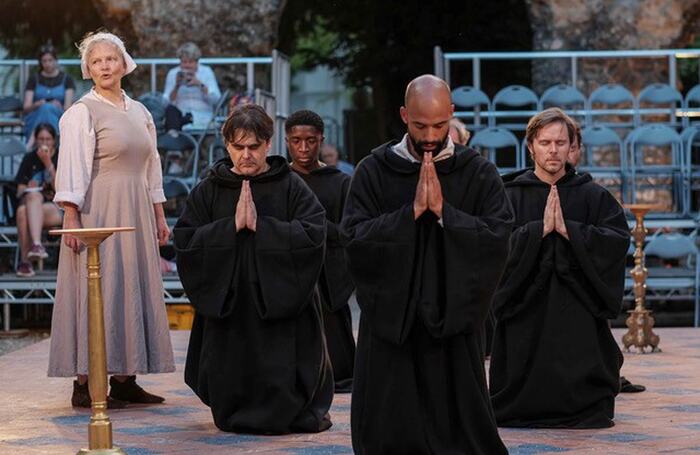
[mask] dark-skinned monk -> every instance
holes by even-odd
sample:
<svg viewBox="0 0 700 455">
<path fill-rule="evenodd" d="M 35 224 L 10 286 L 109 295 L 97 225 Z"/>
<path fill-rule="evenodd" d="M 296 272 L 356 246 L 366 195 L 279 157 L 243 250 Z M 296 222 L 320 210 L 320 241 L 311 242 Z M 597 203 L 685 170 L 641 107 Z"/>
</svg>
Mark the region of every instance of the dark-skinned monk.
<svg viewBox="0 0 700 455">
<path fill-rule="evenodd" d="M 225 431 L 270 434 L 324 431 L 331 426 L 328 410 L 333 397 L 333 379 L 324 339 L 321 305 L 316 288 L 323 261 L 326 235 L 324 209 L 302 179 L 290 171 L 286 158 L 268 155 L 273 131 L 273 121 L 259 105 L 248 104 L 235 107 L 223 125 L 222 134 L 229 155 L 214 164 L 208 174 L 190 193 L 186 206 L 174 229 L 179 274 L 184 288 L 195 310 L 185 369 L 185 381 L 211 410 L 216 426 Z"/>
<path fill-rule="evenodd" d="M 344 249 L 340 240 L 339 227 L 351 178 L 335 167 L 328 166 L 319 160 L 319 155 L 324 139 L 324 122 L 317 113 L 307 110 L 300 110 L 290 115 L 285 123 L 286 143 L 289 154 L 292 161 L 290 167 L 312 190 L 325 209 L 327 224 L 326 253 L 324 263 L 319 280 L 319 287 L 322 303 L 324 328 L 330 360 L 332 365 L 336 393 L 349 393 L 352 388 L 355 348 L 352 326 L 351 312 L 348 301 L 355 287 L 348 273 Z"/>
<path fill-rule="evenodd" d="M 353 449 L 358 454 L 506 454 L 506 449 L 498 434 L 487 390 L 480 332 L 505 264 L 513 216 L 497 168 L 472 150 L 453 143 L 448 134 L 453 111 L 448 84 L 432 75 L 421 76 L 409 82 L 400 114 L 409 131 L 402 139 L 379 146 L 358 165 L 351 184 L 342 224 L 350 270 L 356 285 L 361 314 L 352 399 L 351 420 Z"/>
<path fill-rule="evenodd" d="M 624 286 L 625 262 L 630 236 L 623 208 L 606 189 L 593 182 L 589 173 L 578 174 L 567 161 L 575 134 L 575 127 L 563 111 L 551 107 L 530 119 L 526 132 L 527 143 L 534 167 L 504 177 L 506 191 L 515 213 L 515 225 L 511 238 L 511 248 L 507 266 L 494 300 L 496 324 L 490 368 L 490 392 L 498 426 L 548 428 L 605 428 L 613 425 L 615 395 L 619 392 L 622 355 L 608 325 L 620 313 Z"/>
</svg>

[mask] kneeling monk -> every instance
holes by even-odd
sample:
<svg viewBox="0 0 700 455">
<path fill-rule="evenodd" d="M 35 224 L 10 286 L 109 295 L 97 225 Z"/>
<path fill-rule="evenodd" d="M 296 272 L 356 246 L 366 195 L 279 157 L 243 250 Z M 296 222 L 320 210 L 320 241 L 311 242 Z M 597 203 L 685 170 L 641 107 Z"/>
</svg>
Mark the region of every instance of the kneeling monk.
<svg viewBox="0 0 700 455">
<path fill-rule="evenodd" d="M 185 209 L 174 229 L 178 269 L 184 288 L 196 312 L 190 339 L 185 370 L 185 381 L 205 404 L 211 407 L 216 426 L 225 431 L 275 434 L 293 432 L 320 432 L 332 426 L 328 414 L 333 394 L 333 380 L 324 339 L 320 303 L 316 287 L 323 262 L 326 233 L 324 209 L 311 191 L 280 156 L 268 156 L 274 124 L 261 107 L 246 104 L 233 110 L 223 127 L 222 133 L 230 156 L 215 163 L 207 176 L 191 192 Z"/>
</svg>

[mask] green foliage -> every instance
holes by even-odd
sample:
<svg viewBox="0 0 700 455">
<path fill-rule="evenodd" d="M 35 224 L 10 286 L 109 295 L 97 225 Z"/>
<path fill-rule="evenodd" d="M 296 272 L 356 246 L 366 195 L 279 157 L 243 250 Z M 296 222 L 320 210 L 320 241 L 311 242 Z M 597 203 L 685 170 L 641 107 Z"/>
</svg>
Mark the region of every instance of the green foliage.
<svg viewBox="0 0 700 455">
<path fill-rule="evenodd" d="M 60 56 L 74 58 L 78 55 L 74 44 L 87 32 L 96 29 L 102 25 L 98 15 L 90 0 L 53 1 L 49 0 L 0 0 L 0 45 L 7 49 L 10 57 L 25 58 L 35 57 L 40 46 L 50 40 L 57 50 Z"/>
<path fill-rule="evenodd" d="M 700 83 L 700 58 L 696 57 L 694 58 L 685 58 L 677 60 L 678 68 L 678 75 L 682 85 L 683 92 L 685 93 L 694 86 Z M 700 35 L 698 35 L 693 43 L 690 44 L 686 47 L 696 49 L 700 48 Z"/>
<path fill-rule="evenodd" d="M 317 65 L 327 65 L 341 75 L 348 87 L 371 87 L 375 106 L 391 123 L 387 135 L 394 135 L 403 130 L 397 115 L 406 83 L 418 75 L 433 72 L 433 49 L 437 44 L 447 51 L 529 50 L 532 45 L 531 32 L 524 0 L 504 0 L 496 2 L 481 0 L 442 1 L 428 2 L 420 0 L 288 0 L 280 24 L 279 47 L 294 59 L 295 68 L 311 68 Z M 529 83 L 530 69 L 528 63 L 517 63 L 506 73 L 497 73 L 482 77 L 485 89 L 489 91 L 488 83 L 498 88 L 513 83 Z M 452 81 L 454 85 L 472 83 L 464 77 L 467 71 L 454 71 Z"/>
<path fill-rule="evenodd" d="M 295 52 L 291 59 L 292 68 L 295 70 L 302 69 L 311 69 L 319 63 L 317 62 L 327 61 L 333 56 L 340 43 L 340 38 L 338 34 L 333 32 L 328 29 L 328 22 L 324 17 L 317 16 L 308 21 L 311 25 L 311 29 L 307 31 L 300 30 L 301 24 L 295 24 L 296 32 L 298 37 L 295 46 Z"/>
</svg>

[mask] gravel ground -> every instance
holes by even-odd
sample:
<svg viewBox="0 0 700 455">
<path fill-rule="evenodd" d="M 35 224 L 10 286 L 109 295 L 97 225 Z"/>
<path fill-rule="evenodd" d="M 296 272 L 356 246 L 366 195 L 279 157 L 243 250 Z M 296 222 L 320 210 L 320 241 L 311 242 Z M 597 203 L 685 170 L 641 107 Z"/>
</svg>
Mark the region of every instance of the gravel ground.
<svg viewBox="0 0 700 455">
<path fill-rule="evenodd" d="M 44 331 L 30 331 L 28 335 L 18 338 L 11 338 L 13 337 L 3 338 L 0 334 L 0 356 L 25 347 L 37 342 L 41 341 L 49 337 L 49 333 Z"/>
</svg>

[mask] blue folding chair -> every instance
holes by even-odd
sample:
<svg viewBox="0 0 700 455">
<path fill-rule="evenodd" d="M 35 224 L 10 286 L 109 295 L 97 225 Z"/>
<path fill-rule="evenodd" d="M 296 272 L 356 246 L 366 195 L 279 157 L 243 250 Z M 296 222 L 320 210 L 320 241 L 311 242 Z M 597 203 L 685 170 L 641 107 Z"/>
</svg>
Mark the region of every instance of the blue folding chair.
<svg viewBox="0 0 700 455">
<path fill-rule="evenodd" d="M 684 113 L 683 118 L 683 125 L 686 127 L 693 125 L 700 125 L 700 120 L 693 120 L 700 117 L 700 84 L 695 86 L 687 93 L 683 103 L 683 109 Z"/>
<path fill-rule="evenodd" d="M 24 123 L 21 117 L 23 106 L 22 102 L 18 96 L 0 96 L 0 132 L 3 134 L 14 134 L 23 135 L 24 129 Z"/>
<path fill-rule="evenodd" d="M 627 154 L 626 161 L 630 178 L 629 188 L 631 193 L 631 200 L 636 203 L 639 190 L 657 190 L 666 186 L 671 192 L 674 212 L 654 212 L 654 215 L 661 217 L 676 217 L 688 214 L 690 193 L 686 178 L 687 174 L 683 157 L 683 141 L 679 134 L 670 127 L 660 124 L 651 124 L 635 128 L 625 140 L 624 147 Z M 666 163 L 647 163 L 644 154 L 651 148 L 657 151 L 662 148 L 669 148 L 670 152 Z M 638 178 L 672 180 L 669 185 L 657 182 L 638 185 Z"/>
<path fill-rule="evenodd" d="M 461 86 L 452 90 L 451 94 L 453 103 L 457 109 L 454 114 L 457 118 L 471 118 L 472 122 L 467 126 L 474 131 L 485 128 L 487 125 L 482 125 L 481 120 L 482 115 L 481 110 L 482 106 L 485 106 L 487 111 L 489 109 L 490 101 L 487 95 L 482 91 L 476 88 L 469 86 Z"/>
<path fill-rule="evenodd" d="M 680 126 L 680 122 L 676 119 L 676 109 L 683 107 L 683 99 L 681 94 L 674 88 L 667 84 L 659 83 L 655 83 L 647 86 L 640 91 L 637 102 L 637 125 L 649 123 L 663 123 L 669 126 L 674 127 Z M 659 121 L 659 116 L 664 117 L 668 117 L 668 121 L 662 122 Z"/>
<path fill-rule="evenodd" d="M 577 170 L 590 173 L 595 179 L 611 179 L 619 181 L 620 195 L 624 198 L 626 187 L 626 176 L 623 171 L 627 169 L 623 143 L 618 134 L 613 130 L 607 127 L 599 125 L 585 127 L 582 131 L 582 157 L 584 160 L 584 164 L 578 166 Z M 602 165 L 593 157 L 596 151 L 602 152 L 606 150 L 610 150 L 614 157 L 617 164 L 609 165 Z"/>
<path fill-rule="evenodd" d="M 693 204 L 693 192 L 700 189 L 700 126 L 689 126 L 682 131 L 681 136 L 683 144 L 683 157 L 686 174 L 686 183 L 689 187 L 691 195 L 689 212 L 700 212 L 700 200 L 694 209 Z"/>
<path fill-rule="evenodd" d="M 16 96 L 10 95 L 8 96 L 0 96 L 0 113 L 16 113 L 22 110 L 23 106 L 22 105 L 22 101 Z"/>
<path fill-rule="evenodd" d="M 539 103 L 539 99 L 533 90 L 521 85 L 510 85 L 498 91 L 492 100 L 490 110 L 490 120 L 489 124 L 492 128 L 497 126 L 511 130 L 521 131 L 526 129 L 528 123 L 504 123 L 498 124 L 497 118 L 530 118 L 535 114 Z M 498 106 L 505 106 L 509 108 L 519 108 L 498 112 Z"/>
<path fill-rule="evenodd" d="M 8 135 L 0 136 L 0 222 L 5 223 L 10 219 L 14 217 L 14 208 L 12 202 L 15 198 L 7 191 L 13 187 L 17 170 L 21 161 L 27 150 L 25 145 L 18 136 Z"/>
<path fill-rule="evenodd" d="M 600 125 L 607 126 L 611 128 L 624 128 L 629 129 L 635 127 L 637 104 L 636 99 L 631 92 L 621 85 L 617 84 L 607 84 L 597 88 L 592 92 L 588 99 L 587 116 L 586 125 Z M 609 117 L 614 116 L 614 120 L 596 120 L 596 117 Z M 629 121 L 620 121 L 618 118 L 622 116 L 626 118 L 629 117 Z"/>
<path fill-rule="evenodd" d="M 208 165 L 209 167 L 215 162 L 224 157 L 228 154 L 223 138 L 218 134 L 209 146 L 208 153 Z"/>
<path fill-rule="evenodd" d="M 577 118 L 580 122 L 585 120 L 584 116 L 574 111 L 582 111 L 586 109 L 586 98 L 577 88 L 564 84 L 558 84 L 547 89 L 540 98 L 538 108 L 539 110 L 543 110 L 549 107 L 559 107 L 573 117 Z"/>
<path fill-rule="evenodd" d="M 647 264 L 651 263 L 651 267 L 647 265 L 648 275 L 646 282 L 648 300 L 693 300 L 694 316 L 694 326 L 698 328 L 700 321 L 700 264 L 698 260 L 700 256 L 696 241 L 696 230 L 687 235 L 680 232 L 665 233 L 659 229 L 649 240 L 644 249 Z M 654 257 L 667 261 L 659 266 L 653 266 Z M 678 266 L 673 265 L 667 260 L 677 260 Z"/>
<path fill-rule="evenodd" d="M 209 145 L 208 150 L 207 164 L 201 172 L 200 175 L 200 180 L 204 178 L 208 173 L 212 165 L 220 159 L 228 156 L 228 151 L 226 147 L 225 142 L 220 134 L 217 134 L 214 139 Z"/>
<path fill-rule="evenodd" d="M 150 92 L 139 96 L 138 101 L 142 103 L 150 113 L 158 132 L 162 131 L 164 127 L 165 111 L 166 105 L 161 92 Z"/>
<path fill-rule="evenodd" d="M 497 166 L 501 174 L 509 173 L 522 168 L 523 162 L 520 144 L 516 136 L 509 130 L 502 128 L 487 128 L 478 132 L 470 139 L 469 146 L 483 153 L 486 152 L 488 159 Z M 497 152 L 501 149 L 512 149 L 510 159 L 507 160 L 509 165 L 503 166 L 499 166 L 497 156 Z"/>
<path fill-rule="evenodd" d="M 199 153 L 199 143 L 190 134 L 180 131 L 173 130 L 159 135 L 157 139 L 157 147 L 163 157 L 163 175 L 169 179 L 178 180 L 184 183 L 190 190 L 196 184 L 198 179 Z M 186 157 L 184 164 L 180 162 Z"/>
</svg>

